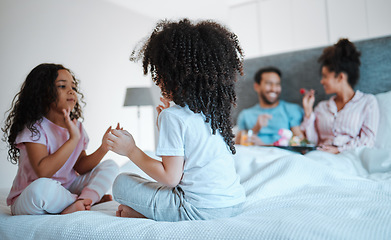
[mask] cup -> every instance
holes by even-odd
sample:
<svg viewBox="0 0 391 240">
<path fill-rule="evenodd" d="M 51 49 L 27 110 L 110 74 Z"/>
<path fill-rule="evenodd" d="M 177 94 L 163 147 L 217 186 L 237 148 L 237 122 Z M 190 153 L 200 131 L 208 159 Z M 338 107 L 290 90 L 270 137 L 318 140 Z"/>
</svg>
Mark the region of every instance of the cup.
<svg viewBox="0 0 391 240">
<path fill-rule="evenodd" d="M 253 131 L 251 130 L 242 130 L 241 132 L 240 145 L 247 146 L 249 146 L 254 145 L 252 141 L 251 140 L 252 134 L 253 136 Z"/>
</svg>

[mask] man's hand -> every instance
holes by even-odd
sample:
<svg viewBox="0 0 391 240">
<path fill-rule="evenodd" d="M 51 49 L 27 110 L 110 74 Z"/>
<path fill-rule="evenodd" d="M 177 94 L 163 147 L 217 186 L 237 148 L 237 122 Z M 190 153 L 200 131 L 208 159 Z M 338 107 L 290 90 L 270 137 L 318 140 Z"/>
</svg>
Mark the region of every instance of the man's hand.
<svg viewBox="0 0 391 240">
<path fill-rule="evenodd" d="M 258 137 L 259 136 L 253 135 L 249 138 L 249 141 L 253 143 L 253 144 L 257 146 L 262 146 L 266 144 Z"/>
<path fill-rule="evenodd" d="M 268 122 L 271 118 L 272 120 L 272 115 L 268 114 L 263 114 L 259 115 L 255 126 L 254 126 L 252 130 L 253 130 L 254 134 L 257 134 L 262 128 L 267 126 L 268 124 Z"/>
</svg>

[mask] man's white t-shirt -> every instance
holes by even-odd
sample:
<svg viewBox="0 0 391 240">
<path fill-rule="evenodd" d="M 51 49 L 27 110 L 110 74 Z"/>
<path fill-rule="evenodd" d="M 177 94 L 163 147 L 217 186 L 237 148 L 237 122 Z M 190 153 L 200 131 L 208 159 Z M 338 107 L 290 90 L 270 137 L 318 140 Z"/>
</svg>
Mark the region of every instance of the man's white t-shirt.
<svg viewBox="0 0 391 240">
<path fill-rule="evenodd" d="M 184 173 L 179 185 L 185 193 L 185 199 L 198 208 L 221 208 L 233 206 L 241 203 L 245 201 L 245 193 L 244 189 L 240 184 L 240 178 L 235 169 L 233 156 L 223 138 L 218 131 L 213 136 L 210 123 L 206 123 L 204 115 L 200 113 L 194 113 L 187 107 L 181 107 L 176 105 L 162 111 L 159 116 L 158 122 L 159 130 L 159 139 L 156 151 L 156 156 L 184 156 Z"/>
</svg>

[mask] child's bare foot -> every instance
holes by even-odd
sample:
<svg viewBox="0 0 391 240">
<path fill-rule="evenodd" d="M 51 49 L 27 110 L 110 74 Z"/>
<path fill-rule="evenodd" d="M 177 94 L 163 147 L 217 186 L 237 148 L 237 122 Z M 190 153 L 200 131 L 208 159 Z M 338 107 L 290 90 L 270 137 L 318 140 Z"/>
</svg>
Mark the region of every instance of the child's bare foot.
<svg viewBox="0 0 391 240">
<path fill-rule="evenodd" d="M 91 208 L 92 200 L 90 199 L 78 199 L 61 212 L 61 214 L 67 214 L 75 212 L 80 211 L 90 210 Z"/>
<path fill-rule="evenodd" d="M 146 217 L 131 208 L 125 205 L 121 204 L 118 206 L 118 210 L 116 212 L 116 216 L 119 217 L 137 218 L 144 218 Z"/>
<path fill-rule="evenodd" d="M 114 200 L 113 199 L 112 195 L 108 194 L 106 194 L 101 198 L 102 199 L 94 204 L 95 205 L 106 202 L 110 201 Z"/>
</svg>

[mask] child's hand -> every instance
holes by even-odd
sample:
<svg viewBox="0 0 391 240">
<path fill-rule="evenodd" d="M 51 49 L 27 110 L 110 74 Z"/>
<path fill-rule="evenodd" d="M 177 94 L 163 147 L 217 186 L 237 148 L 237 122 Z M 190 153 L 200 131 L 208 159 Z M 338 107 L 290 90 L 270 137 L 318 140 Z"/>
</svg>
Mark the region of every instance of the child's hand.
<svg viewBox="0 0 391 240">
<path fill-rule="evenodd" d="M 166 109 L 170 107 L 170 102 L 166 99 L 162 97 L 160 97 L 161 102 L 165 105 L 164 106 L 162 105 L 158 105 L 156 108 L 158 115 L 156 120 L 156 124 L 158 128 L 158 118 L 162 110 Z"/>
<path fill-rule="evenodd" d="M 106 131 L 103 137 L 101 146 L 104 151 L 108 151 L 109 150 L 108 139 L 110 133 L 112 128 L 111 129 L 111 125 Z"/>
<path fill-rule="evenodd" d="M 81 136 L 79 128 L 77 126 L 77 120 L 75 119 L 71 120 L 70 117 L 70 109 L 68 108 L 69 109 L 64 109 L 62 110 L 64 114 L 64 121 L 67 129 L 70 135 L 70 139 L 79 140 Z"/>
<path fill-rule="evenodd" d="M 129 157 L 134 149 L 136 148 L 135 142 L 132 135 L 128 132 L 126 130 L 118 129 L 113 129 L 109 135 L 107 141 L 109 151 L 110 150 L 118 154 Z"/>
<path fill-rule="evenodd" d="M 109 136 L 112 129 L 111 126 L 110 126 L 105 133 L 103 137 L 101 147 L 106 151 L 111 150 L 109 149 L 108 140 Z M 121 128 L 119 123 L 117 123 L 116 130 L 123 130 L 123 128 L 122 126 Z"/>
<path fill-rule="evenodd" d="M 161 112 L 161 111 L 170 107 L 170 103 L 169 100 L 166 99 L 162 97 L 160 97 L 160 101 L 165 105 L 163 106 L 164 105 L 159 105 L 156 107 L 157 113 L 158 111 L 158 117 L 159 115 Z"/>
<path fill-rule="evenodd" d="M 120 124 L 118 122 L 116 128 L 118 130 L 123 130 L 123 127 L 120 127 Z"/>
</svg>

